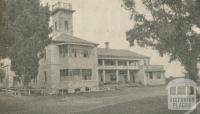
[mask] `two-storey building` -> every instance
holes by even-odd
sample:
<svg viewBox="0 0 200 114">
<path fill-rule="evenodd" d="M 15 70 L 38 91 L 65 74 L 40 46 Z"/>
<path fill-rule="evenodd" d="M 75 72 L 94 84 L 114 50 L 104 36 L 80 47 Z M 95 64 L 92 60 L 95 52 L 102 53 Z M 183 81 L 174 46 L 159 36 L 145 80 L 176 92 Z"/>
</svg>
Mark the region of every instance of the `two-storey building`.
<svg viewBox="0 0 200 114">
<path fill-rule="evenodd" d="M 45 49 L 45 56 L 40 62 L 39 73 L 37 79 L 37 87 L 51 89 L 56 91 L 58 90 L 67 92 L 72 93 L 76 91 L 91 91 L 98 90 L 98 81 L 97 58 L 97 44 L 73 36 L 73 27 L 72 23 L 73 23 L 72 15 L 74 11 L 72 8 L 70 3 L 61 3 L 59 2 L 53 6 L 52 14 L 53 30 L 53 37 L 51 42 Z"/>
<path fill-rule="evenodd" d="M 97 52 L 98 54 L 98 68 L 99 82 L 104 84 L 107 83 L 137 83 L 145 85 L 152 85 L 165 84 L 164 70 L 163 66 L 159 65 L 150 65 L 150 58 L 146 56 L 127 50 L 117 49 L 110 49 L 109 47 L 109 43 L 107 42 L 105 43 L 106 47 L 104 48 L 98 48 Z"/>
<path fill-rule="evenodd" d="M 44 58 L 40 60 L 39 72 L 37 77 L 36 86 L 38 88 L 45 88 L 55 92 L 63 92 L 71 93 L 81 91 L 93 91 L 98 90 L 99 84 L 114 83 L 140 83 L 146 85 L 164 84 L 164 70 L 163 66 L 154 66 L 150 65 L 150 58 L 140 54 L 131 51 L 125 50 L 110 49 L 107 41 L 106 48 L 97 48 L 98 44 L 78 38 L 73 35 L 73 14 L 72 5 L 69 3 L 61 3 L 59 2 L 53 6 L 52 11 L 52 19 L 53 27 L 52 40 L 50 44 L 45 48 L 44 53 Z"/>
</svg>

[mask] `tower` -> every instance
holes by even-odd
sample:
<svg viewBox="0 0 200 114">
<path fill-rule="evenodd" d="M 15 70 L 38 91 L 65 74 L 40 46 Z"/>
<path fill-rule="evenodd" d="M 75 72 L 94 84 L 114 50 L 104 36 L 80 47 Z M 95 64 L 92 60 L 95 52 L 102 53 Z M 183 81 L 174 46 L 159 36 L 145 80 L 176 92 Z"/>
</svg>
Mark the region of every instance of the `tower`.
<svg viewBox="0 0 200 114">
<path fill-rule="evenodd" d="M 73 14 L 74 10 L 72 10 L 72 5 L 73 4 L 69 3 L 58 2 L 52 6 L 52 14 L 51 12 L 53 27 L 53 34 L 60 33 L 58 32 L 63 32 L 68 34 L 73 35 Z"/>
</svg>

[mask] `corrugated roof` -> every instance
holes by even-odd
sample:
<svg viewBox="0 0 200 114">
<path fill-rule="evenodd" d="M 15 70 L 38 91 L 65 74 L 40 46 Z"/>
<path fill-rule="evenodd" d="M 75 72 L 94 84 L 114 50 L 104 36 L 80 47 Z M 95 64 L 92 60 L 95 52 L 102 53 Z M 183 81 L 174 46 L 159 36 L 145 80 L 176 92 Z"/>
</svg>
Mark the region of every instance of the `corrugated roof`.
<svg viewBox="0 0 200 114">
<path fill-rule="evenodd" d="M 56 35 L 51 39 L 54 41 L 68 43 L 76 43 L 85 44 L 98 45 L 98 44 L 85 40 L 82 39 L 74 36 L 69 35 L 69 34 L 64 33 L 60 33 Z"/>
<path fill-rule="evenodd" d="M 98 48 L 98 51 L 97 52 L 99 57 L 115 57 L 130 58 L 151 58 L 146 56 L 145 56 L 131 51 L 122 49 L 112 49 Z"/>
</svg>

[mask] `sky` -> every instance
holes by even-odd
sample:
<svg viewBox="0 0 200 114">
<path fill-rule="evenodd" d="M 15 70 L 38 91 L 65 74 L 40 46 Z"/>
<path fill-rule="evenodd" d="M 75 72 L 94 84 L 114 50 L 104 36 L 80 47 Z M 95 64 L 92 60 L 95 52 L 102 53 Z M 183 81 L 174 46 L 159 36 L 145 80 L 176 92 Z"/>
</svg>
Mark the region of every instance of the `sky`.
<svg viewBox="0 0 200 114">
<path fill-rule="evenodd" d="M 179 76 L 183 76 L 184 70 L 183 68 L 178 61 L 173 62 L 169 64 L 169 57 L 165 56 L 164 57 L 160 57 L 158 52 L 156 50 L 152 50 L 148 48 L 141 48 L 137 46 L 130 47 L 125 35 L 126 31 L 133 27 L 134 23 L 134 21 L 130 19 L 130 12 L 129 12 L 122 7 L 121 8 L 122 2 L 122 0 L 59 0 L 60 1 L 72 3 L 72 6 L 75 11 L 73 18 L 74 36 L 80 37 L 80 38 L 94 42 L 99 44 L 99 47 L 105 47 L 103 42 L 110 42 L 110 48 L 119 49 L 127 49 L 147 56 L 151 57 L 151 64 L 154 65 L 164 65 L 166 71 L 165 74 L 166 77 L 173 76 L 177 77 Z M 141 3 L 137 3 L 137 9 L 144 13 L 148 15 L 148 14 L 144 9 Z M 44 3 L 48 2 L 50 6 L 51 5 L 57 2 L 58 0 L 40 0 Z"/>
</svg>

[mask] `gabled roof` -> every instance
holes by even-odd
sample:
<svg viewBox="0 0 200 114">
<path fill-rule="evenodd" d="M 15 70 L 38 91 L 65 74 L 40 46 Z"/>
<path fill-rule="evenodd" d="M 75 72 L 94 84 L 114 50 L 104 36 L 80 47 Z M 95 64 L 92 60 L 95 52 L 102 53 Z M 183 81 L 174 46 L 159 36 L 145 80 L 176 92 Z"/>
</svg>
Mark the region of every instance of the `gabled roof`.
<svg viewBox="0 0 200 114">
<path fill-rule="evenodd" d="M 131 51 L 122 49 L 110 49 L 102 48 L 98 48 L 97 54 L 98 52 L 98 57 L 110 57 L 125 58 L 151 58 L 146 56 L 145 56 Z"/>
<path fill-rule="evenodd" d="M 85 40 L 82 39 L 68 34 L 64 33 L 60 33 L 56 34 L 54 37 L 53 35 L 52 41 L 57 42 L 63 43 L 67 43 L 71 44 L 75 43 L 78 44 L 76 43 L 81 44 L 85 44 L 97 46 L 98 44 Z"/>
</svg>

